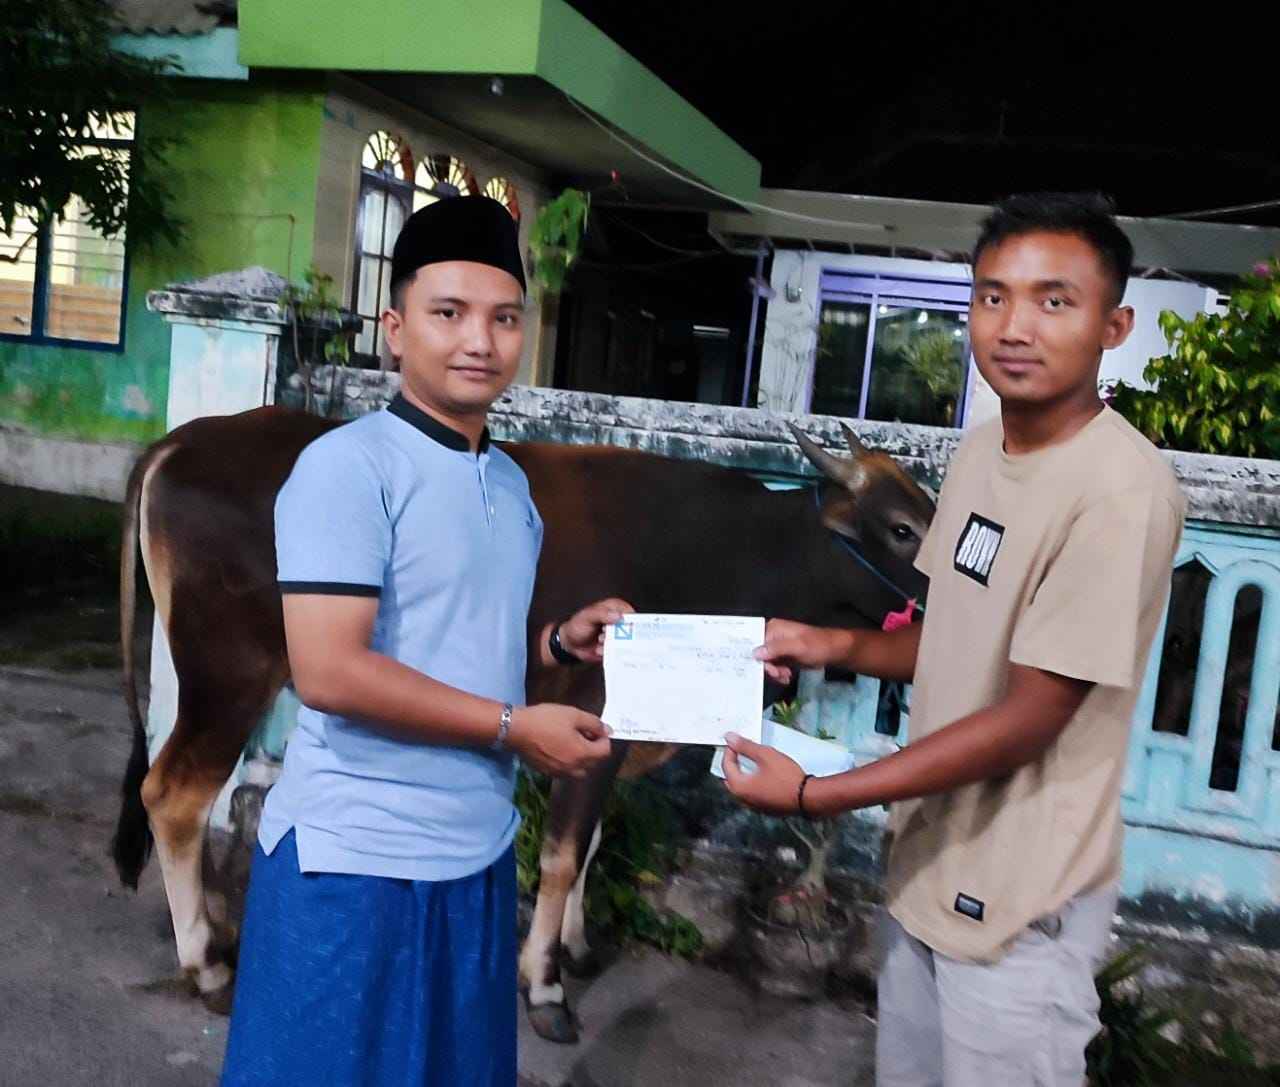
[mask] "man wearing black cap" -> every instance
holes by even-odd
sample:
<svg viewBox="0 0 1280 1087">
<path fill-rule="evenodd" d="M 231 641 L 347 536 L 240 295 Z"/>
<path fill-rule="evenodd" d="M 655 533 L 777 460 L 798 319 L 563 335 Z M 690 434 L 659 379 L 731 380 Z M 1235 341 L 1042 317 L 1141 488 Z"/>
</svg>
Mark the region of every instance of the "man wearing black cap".
<svg viewBox="0 0 1280 1087">
<path fill-rule="evenodd" d="M 387 408 L 322 436 L 304 451 L 276 503 L 277 558 L 291 668 L 303 705 L 279 780 L 265 803 L 249 894 L 223 1084 L 406 1084 L 513 1087 L 516 1077 L 515 871 L 514 755 L 552 775 L 579 775 L 609 754 L 608 732 L 597 718 L 565 705 L 522 706 L 526 660 L 526 621 L 543 529 L 521 469 L 489 442 L 485 414 L 516 375 L 523 339 L 525 280 L 514 221 L 500 203 L 467 196 L 431 204 L 408 219 L 393 251 L 391 305 L 381 318 L 387 344 L 400 363 L 403 390 Z M 544 664 L 576 659 L 598 663 L 600 629 L 631 608 L 620 600 L 605 600 L 544 631 L 538 643 Z"/>
</svg>

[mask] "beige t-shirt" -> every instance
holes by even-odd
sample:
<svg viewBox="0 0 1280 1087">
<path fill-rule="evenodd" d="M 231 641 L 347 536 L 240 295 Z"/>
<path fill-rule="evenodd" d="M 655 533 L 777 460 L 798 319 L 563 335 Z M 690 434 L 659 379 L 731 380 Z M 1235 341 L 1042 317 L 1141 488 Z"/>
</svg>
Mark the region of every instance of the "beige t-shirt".
<svg viewBox="0 0 1280 1087">
<path fill-rule="evenodd" d="M 1117 413 L 1106 408 L 1067 442 L 1025 455 L 1008 456 L 999 419 L 979 428 L 960 445 L 951 463 L 934 520 L 916 562 L 930 580 L 910 717 L 910 738 L 919 739 L 1001 699 L 1011 662 L 1095 683 L 1071 722 L 1041 757 L 1005 777 L 894 805 L 887 887 L 888 908 L 907 931 L 941 953 L 969 961 L 994 961 L 1028 924 L 1059 909 L 1068 899 L 1118 879 L 1122 836 L 1120 797 L 1130 722 L 1151 644 L 1164 607 L 1186 506 L 1174 476 L 1161 454 Z"/>
</svg>

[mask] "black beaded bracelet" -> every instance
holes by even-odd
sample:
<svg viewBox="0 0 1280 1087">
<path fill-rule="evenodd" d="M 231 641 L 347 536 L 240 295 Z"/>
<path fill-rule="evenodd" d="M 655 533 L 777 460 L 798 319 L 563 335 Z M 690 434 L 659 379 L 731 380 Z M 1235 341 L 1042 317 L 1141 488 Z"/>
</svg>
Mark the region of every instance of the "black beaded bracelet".
<svg viewBox="0 0 1280 1087">
<path fill-rule="evenodd" d="M 797 798 L 797 810 L 800 815 L 806 818 L 810 818 L 804 807 L 804 793 L 808 782 L 815 776 L 811 774 L 805 774 L 798 787 Z"/>
<path fill-rule="evenodd" d="M 572 667 L 583 663 L 579 658 L 564 647 L 560 638 L 560 630 L 561 624 L 556 624 L 551 633 L 548 644 L 552 656 L 559 664 Z"/>
</svg>

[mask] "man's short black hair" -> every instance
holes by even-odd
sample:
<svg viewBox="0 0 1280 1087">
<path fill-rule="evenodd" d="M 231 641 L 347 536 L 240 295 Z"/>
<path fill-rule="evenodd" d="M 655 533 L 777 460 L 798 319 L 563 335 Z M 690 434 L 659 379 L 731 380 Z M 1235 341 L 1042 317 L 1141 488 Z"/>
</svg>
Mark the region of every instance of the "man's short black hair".
<svg viewBox="0 0 1280 1087">
<path fill-rule="evenodd" d="M 393 281 L 389 288 L 389 302 L 391 308 L 402 314 L 404 310 L 404 295 L 416 275 L 416 271 Z"/>
<path fill-rule="evenodd" d="M 1031 233 L 1045 232 L 1076 235 L 1094 248 L 1115 287 L 1115 305 L 1121 303 L 1133 265 L 1134 253 L 1132 243 L 1116 222 L 1114 202 L 1100 193 L 1045 193 L 1013 194 L 998 203 L 982 224 L 981 232 L 973 252 L 972 261 L 975 266 L 984 251 L 1009 239 Z"/>
</svg>

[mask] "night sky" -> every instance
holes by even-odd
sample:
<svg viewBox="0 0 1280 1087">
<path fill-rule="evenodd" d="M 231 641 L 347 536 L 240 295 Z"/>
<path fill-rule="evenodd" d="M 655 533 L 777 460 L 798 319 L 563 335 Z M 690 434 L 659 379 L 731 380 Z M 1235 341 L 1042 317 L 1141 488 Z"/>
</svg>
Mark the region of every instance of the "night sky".
<svg viewBox="0 0 1280 1087">
<path fill-rule="evenodd" d="M 766 186 L 981 203 L 1024 189 L 1095 189 L 1114 195 L 1122 215 L 1172 215 L 1280 199 L 1280 44 L 1274 5 L 1225 4 L 1135 9 L 1134 5 L 885 3 L 880 5 L 725 2 L 626 5 L 615 0 L 569 0 L 579 10 L 762 161 Z M 1280 225 L 1280 207 L 1215 218 L 1219 221 Z"/>
</svg>

